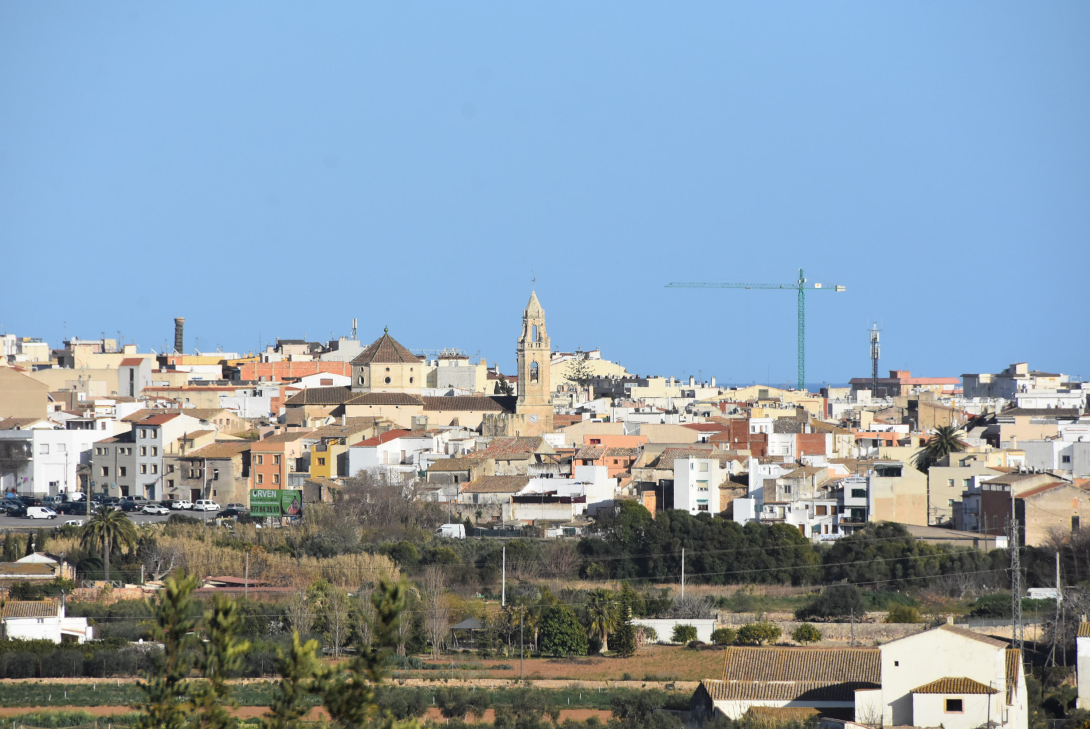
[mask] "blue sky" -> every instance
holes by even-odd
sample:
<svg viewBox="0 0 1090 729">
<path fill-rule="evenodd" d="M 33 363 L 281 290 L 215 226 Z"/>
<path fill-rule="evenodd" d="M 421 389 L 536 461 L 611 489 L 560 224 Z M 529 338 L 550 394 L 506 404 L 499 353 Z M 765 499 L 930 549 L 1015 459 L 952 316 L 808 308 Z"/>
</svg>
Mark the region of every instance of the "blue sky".
<svg viewBox="0 0 1090 729">
<path fill-rule="evenodd" d="M 869 372 L 866 329 L 875 319 L 883 329 L 883 366 L 931 376 L 998 370 L 1013 361 L 1090 376 L 1084 285 L 1090 254 L 1090 3 L 924 2 L 637 3 L 25 3 L 0 4 L 0 235 L 8 288 L 0 329 L 59 342 L 63 335 L 116 335 L 158 350 L 172 335 L 172 317 L 187 316 L 187 346 L 248 351 L 277 337 L 345 335 L 354 316 L 368 342 L 386 327 L 410 348 L 459 347 L 513 370 L 514 345 L 533 276 L 556 348 L 596 347 L 640 374 L 711 375 L 733 382 L 794 379 L 795 299 L 787 292 L 669 290 L 672 280 L 792 282 L 802 266 L 811 280 L 847 285 L 846 294 L 813 294 L 808 310 L 808 380 L 836 382 Z"/>
</svg>

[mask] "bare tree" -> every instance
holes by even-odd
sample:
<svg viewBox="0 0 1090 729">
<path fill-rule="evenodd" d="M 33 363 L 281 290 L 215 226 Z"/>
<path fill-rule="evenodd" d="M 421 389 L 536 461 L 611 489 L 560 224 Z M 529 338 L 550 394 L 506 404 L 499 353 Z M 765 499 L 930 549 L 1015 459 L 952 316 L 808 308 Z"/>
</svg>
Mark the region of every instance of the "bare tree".
<svg viewBox="0 0 1090 729">
<path fill-rule="evenodd" d="M 286 604 L 286 615 L 293 629 L 299 633 L 302 639 L 311 633 L 314 623 L 313 607 L 307 599 L 305 592 L 301 591 L 292 594 Z"/>
<path fill-rule="evenodd" d="M 556 540 L 545 545 L 541 551 L 542 561 L 548 574 L 556 580 L 557 589 L 559 590 L 559 582 L 561 578 L 566 578 L 573 575 L 579 564 L 579 555 L 576 546 L 573 542 L 562 540 Z"/>
<path fill-rule="evenodd" d="M 336 515 L 385 536 L 396 536 L 412 529 L 428 528 L 442 521 L 445 515 L 436 503 L 419 500 L 422 482 L 414 481 L 404 484 L 392 481 L 384 472 L 362 471 L 354 477 L 346 480 L 335 506 Z"/>
<path fill-rule="evenodd" d="M 329 591 L 325 601 L 326 636 L 329 640 L 335 659 L 340 657 L 343 648 L 347 641 L 351 627 L 350 618 L 350 604 L 348 594 L 335 587 Z"/>
<path fill-rule="evenodd" d="M 156 546 L 144 554 L 142 560 L 150 580 L 157 581 L 162 579 L 173 571 L 180 558 L 178 550 L 171 547 Z"/>
<path fill-rule="evenodd" d="M 450 610 L 447 598 L 447 576 L 443 567 L 439 565 L 430 565 L 425 570 L 420 580 L 420 591 L 425 623 L 425 628 L 432 645 L 432 652 L 435 657 L 440 656 L 441 648 L 450 629 Z"/>
<path fill-rule="evenodd" d="M 699 597 L 691 595 L 681 596 L 674 599 L 673 603 L 668 612 L 670 617 L 675 618 L 690 618 L 695 619 L 712 617 L 714 614 L 714 610 L 710 601 L 707 597 Z"/>
<path fill-rule="evenodd" d="M 373 592 L 371 588 L 365 586 L 360 589 L 356 596 L 356 608 L 354 613 L 355 621 L 355 629 L 360 643 L 364 646 L 371 646 L 373 639 L 372 626 L 375 616 L 375 609 L 371 599 Z"/>
</svg>

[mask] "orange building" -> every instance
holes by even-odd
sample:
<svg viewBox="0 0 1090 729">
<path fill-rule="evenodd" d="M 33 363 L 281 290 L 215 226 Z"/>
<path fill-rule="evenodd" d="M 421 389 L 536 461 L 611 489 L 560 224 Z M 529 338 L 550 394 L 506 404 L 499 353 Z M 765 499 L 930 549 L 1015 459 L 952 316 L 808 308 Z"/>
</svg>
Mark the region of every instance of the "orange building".
<svg viewBox="0 0 1090 729">
<path fill-rule="evenodd" d="M 282 489 L 287 487 L 289 473 L 294 472 L 307 471 L 302 457 L 308 450 L 303 441 L 309 437 L 314 440 L 311 431 L 295 431 L 272 436 L 262 440 L 253 442 L 251 450 L 251 460 L 252 488 L 263 488 Z"/>
<path fill-rule="evenodd" d="M 257 380 L 269 382 L 287 379 L 296 379 L 321 373 L 331 373 L 351 377 L 352 373 L 352 366 L 350 362 L 342 361 L 295 361 L 290 360 L 275 362 L 245 362 L 237 365 L 238 375 L 237 379 L 248 381 Z"/>
</svg>

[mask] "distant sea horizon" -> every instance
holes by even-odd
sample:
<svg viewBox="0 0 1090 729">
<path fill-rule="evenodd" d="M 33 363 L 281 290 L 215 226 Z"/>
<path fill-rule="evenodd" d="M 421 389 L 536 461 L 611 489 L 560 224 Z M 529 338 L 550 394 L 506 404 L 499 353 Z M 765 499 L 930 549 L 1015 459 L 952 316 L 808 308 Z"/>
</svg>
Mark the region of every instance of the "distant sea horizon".
<svg viewBox="0 0 1090 729">
<path fill-rule="evenodd" d="M 772 387 L 780 389 L 790 389 L 794 387 L 794 383 L 766 383 L 754 381 L 743 383 L 732 383 L 719 385 L 720 387 L 737 388 L 750 387 L 756 385 Z M 820 389 L 825 387 L 836 388 L 846 388 L 852 386 L 848 383 L 842 383 L 812 382 L 807 384 L 806 389 L 811 392 L 818 393 Z"/>
</svg>

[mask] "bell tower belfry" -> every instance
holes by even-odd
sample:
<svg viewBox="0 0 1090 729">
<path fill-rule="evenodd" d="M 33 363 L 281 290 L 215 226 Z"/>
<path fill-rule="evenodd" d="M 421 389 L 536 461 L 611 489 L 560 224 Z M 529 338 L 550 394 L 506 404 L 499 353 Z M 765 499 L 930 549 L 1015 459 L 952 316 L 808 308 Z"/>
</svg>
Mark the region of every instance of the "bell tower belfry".
<svg viewBox="0 0 1090 729">
<path fill-rule="evenodd" d="M 550 368 L 551 360 L 551 346 L 546 327 L 545 315 L 535 292 L 533 292 L 523 314 L 523 325 L 517 348 L 518 366 L 518 396 L 516 410 L 517 415 L 524 416 L 518 428 L 521 435 L 538 435 L 552 430 L 553 414 Z"/>
</svg>

